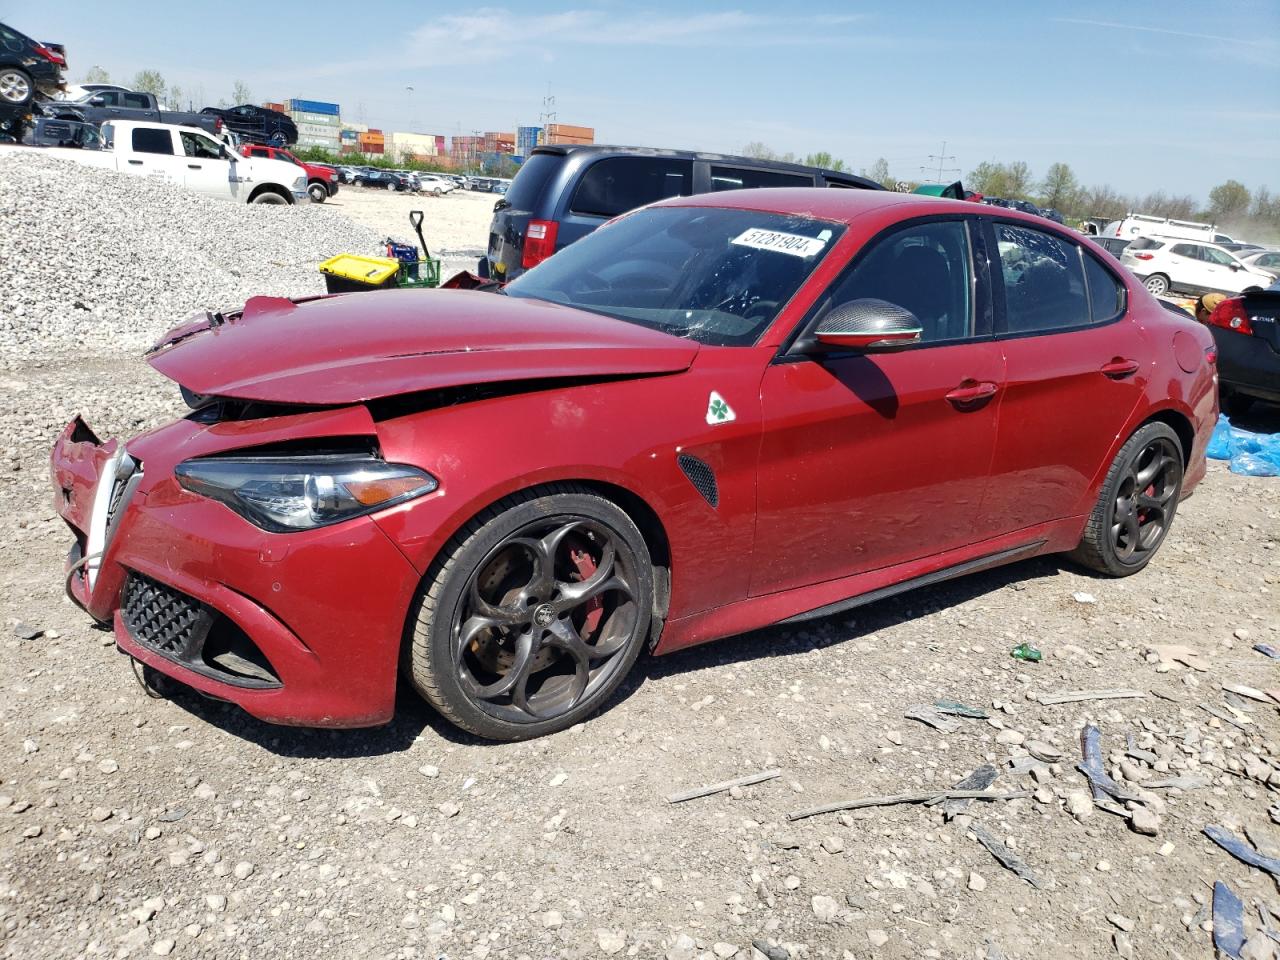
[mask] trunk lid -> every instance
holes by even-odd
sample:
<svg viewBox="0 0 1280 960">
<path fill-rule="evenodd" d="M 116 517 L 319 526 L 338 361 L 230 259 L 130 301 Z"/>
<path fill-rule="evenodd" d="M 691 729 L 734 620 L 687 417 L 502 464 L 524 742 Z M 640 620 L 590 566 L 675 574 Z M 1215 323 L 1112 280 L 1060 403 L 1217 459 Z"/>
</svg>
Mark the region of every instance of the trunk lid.
<svg viewBox="0 0 1280 960">
<path fill-rule="evenodd" d="M 343 405 L 385 397 L 474 384 L 564 378 L 641 376 L 680 372 L 689 367 L 698 351 L 697 343 L 639 326 L 552 303 L 463 290 L 389 290 L 317 298 L 299 302 L 273 297 L 253 297 L 239 314 L 206 314 L 174 328 L 150 349 L 147 359 L 155 369 L 194 393 L 288 404 Z"/>
</svg>

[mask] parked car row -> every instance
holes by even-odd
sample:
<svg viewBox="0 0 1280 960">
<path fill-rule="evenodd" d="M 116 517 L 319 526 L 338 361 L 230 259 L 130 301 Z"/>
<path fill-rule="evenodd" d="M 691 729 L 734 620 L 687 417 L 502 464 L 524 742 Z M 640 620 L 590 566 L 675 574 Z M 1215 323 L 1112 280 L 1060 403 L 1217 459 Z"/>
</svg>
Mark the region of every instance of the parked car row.
<svg viewBox="0 0 1280 960">
<path fill-rule="evenodd" d="M 429 193 L 437 196 L 442 196 L 460 187 L 462 178 L 453 175 L 407 170 L 397 170 L 375 167 L 358 167 L 341 165 L 333 169 L 342 183 L 397 192 Z"/>
<path fill-rule="evenodd" d="M 1216 243 L 1157 236 L 1139 236 L 1126 246 L 1120 256 L 1120 262 L 1145 284 L 1147 289 L 1157 296 L 1172 292 L 1181 292 L 1196 295 L 1212 292 L 1240 293 L 1261 290 L 1275 283 L 1280 272 L 1280 264 L 1269 271 L 1262 266 L 1246 263 L 1235 253 Z"/>
</svg>

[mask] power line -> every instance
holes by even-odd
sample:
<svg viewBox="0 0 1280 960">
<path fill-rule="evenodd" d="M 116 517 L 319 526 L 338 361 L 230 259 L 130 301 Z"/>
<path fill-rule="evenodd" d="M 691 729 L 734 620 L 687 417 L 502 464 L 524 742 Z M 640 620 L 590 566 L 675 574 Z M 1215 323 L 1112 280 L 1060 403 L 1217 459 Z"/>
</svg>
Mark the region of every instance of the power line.
<svg viewBox="0 0 1280 960">
<path fill-rule="evenodd" d="M 953 173 L 957 174 L 961 171 L 959 167 L 946 167 L 945 164 L 949 161 L 953 161 L 956 159 L 955 155 L 946 155 L 946 141 L 944 140 L 939 154 L 935 155 L 932 154 L 927 157 L 930 162 L 937 161 L 936 177 L 935 182 L 942 183 L 944 173 Z M 920 166 L 921 173 L 929 173 L 934 171 L 924 166 Z"/>
</svg>

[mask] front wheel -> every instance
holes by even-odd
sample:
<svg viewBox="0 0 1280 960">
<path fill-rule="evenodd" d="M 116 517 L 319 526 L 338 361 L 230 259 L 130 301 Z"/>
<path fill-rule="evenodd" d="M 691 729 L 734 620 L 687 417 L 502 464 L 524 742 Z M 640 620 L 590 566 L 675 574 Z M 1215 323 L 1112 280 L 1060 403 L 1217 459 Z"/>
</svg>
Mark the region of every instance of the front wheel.
<svg viewBox="0 0 1280 960">
<path fill-rule="evenodd" d="M 324 184 L 320 183 L 314 183 L 309 186 L 308 191 L 312 201 L 318 203 L 323 203 L 328 197 L 328 191 Z"/>
<path fill-rule="evenodd" d="M 1181 495 L 1184 467 L 1182 445 L 1176 433 L 1165 423 L 1153 422 L 1142 426 L 1120 449 L 1108 472 L 1086 526 L 1083 539 L 1070 557 L 1088 568 L 1115 577 L 1127 576 L 1142 570 L 1155 555 L 1172 525 Z"/>
<path fill-rule="evenodd" d="M 288 205 L 289 201 L 281 194 L 267 190 L 252 198 L 251 203 L 269 205 Z"/>
<path fill-rule="evenodd" d="M 521 740 L 565 729 L 598 709 L 613 693 L 635 661 L 649 633 L 654 589 L 651 561 L 645 542 L 631 518 L 613 503 L 578 485 L 560 485 L 510 496 L 477 516 L 454 537 L 422 581 L 403 662 L 415 687 L 444 717 L 473 734 L 496 740 Z"/>
<path fill-rule="evenodd" d="M 0 70 L 0 102 L 9 107 L 26 107 L 33 101 L 35 93 L 35 89 L 31 76 L 25 71 L 17 67 L 6 67 Z"/>
<path fill-rule="evenodd" d="M 1161 296 L 1165 294 L 1170 290 L 1170 284 L 1168 278 L 1163 275 L 1158 274 L 1154 274 L 1146 278 L 1144 284 L 1147 290 L 1152 294 L 1156 296 Z"/>
</svg>

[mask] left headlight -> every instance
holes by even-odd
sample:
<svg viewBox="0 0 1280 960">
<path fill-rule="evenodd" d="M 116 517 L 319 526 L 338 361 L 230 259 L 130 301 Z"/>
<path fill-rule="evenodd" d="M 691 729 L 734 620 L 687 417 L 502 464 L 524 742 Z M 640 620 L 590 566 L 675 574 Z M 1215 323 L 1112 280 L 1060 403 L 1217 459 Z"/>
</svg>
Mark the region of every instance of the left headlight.
<svg viewBox="0 0 1280 960">
<path fill-rule="evenodd" d="M 388 463 L 372 457 L 344 455 L 296 457 L 225 457 L 194 459 L 179 464 L 174 470 L 179 484 L 189 491 L 219 501 L 261 528 L 276 533 L 316 528 L 380 510 L 432 492 L 439 487 L 435 477 L 411 465 Z"/>
</svg>

